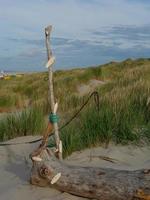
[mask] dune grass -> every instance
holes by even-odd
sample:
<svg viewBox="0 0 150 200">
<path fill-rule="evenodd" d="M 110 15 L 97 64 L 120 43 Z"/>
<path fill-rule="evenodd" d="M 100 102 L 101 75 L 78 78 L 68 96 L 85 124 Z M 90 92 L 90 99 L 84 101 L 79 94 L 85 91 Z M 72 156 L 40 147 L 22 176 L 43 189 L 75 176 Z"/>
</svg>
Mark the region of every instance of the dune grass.
<svg viewBox="0 0 150 200">
<path fill-rule="evenodd" d="M 74 151 L 103 144 L 108 145 L 110 141 L 123 144 L 131 143 L 138 144 L 145 144 L 146 142 L 150 142 L 150 59 L 139 59 L 134 61 L 129 59 L 123 62 L 114 62 L 101 66 L 85 69 L 78 69 L 66 71 L 59 71 L 55 72 L 55 89 L 57 98 L 59 101 L 59 111 L 62 120 L 59 122 L 62 124 L 69 119 L 76 110 L 80 107 L 87 97 L 88 96 L 79 97 L 77 93 L 77 86 L 83 83 L 88 83 L 89 80 L 96 79 L 105 81 L 106 83 L 97 88 L 100 96 L 100 110 L 97 111 L 92 101 L 74 121 L 61 131 L 61 138 L 63 142 L 64 156 L 70 155 Z M 30 109 L 23 109 L 22 112 L 7 116 L 0 121 L 0 139 L 3 140 L 9 139 L 21 135 L 25 135 L 42 133 L 45 125 L 44 118 L 50 111 L 50 107 L 47 100 L 48 90 L 47 82 L 43 80 L 47 75 L 47 73 L 38 73 L 31 75 L 25 75 L 22 81 L 15 80 L 11 80 L 12 90 L 14 94 L 19 94 L 22 98 L 31 102 Z M 20 99 L 21 110 L 24 106 Z M 6 85 L 1 91 L 6 91 Z M 10 87 L 7 81 L 7 87 Z"/>
<path fill-rule="evenodd" d="M 115 77 L 112 82 L 105 85 L 99 89 L 99 94 L 101 95 L 100 102 L 100 110 L 99 112 L 95 109 L 93 105 L 89 107 L 80 115 L 76 121 L 72 124 L 63 130 L 61 136 L 63 142 L 64 154 L 66 156 L 70 154 L 74 151 L 83 149 L 89 147 L 96 146 L 102 144 L 108 145 L 110 141 L 117 143 L 126 144 L 130 143 L 137 144 L 144 144 L 150 142 L 150 66 L 148 65 L 142 66 L 138 65 L 128 68 L 124 67 L 124 70 L 120 72 L 120 77 L 116 76 Z"/>
<path fill-rule="evenodd" d="M 33 105 L 35 102 L 38 103 L 48 103 L 47 99 L 48 97 L 48 73 L 46 72 L 38 72 L 40 73 L 24 74 L 24 76 L 20 78 L 14 77 L 9 80 L 0 80 L 0 111 L 3 112 L 14 111 L 19 108 L 19 109 Z M 61 70 L 54 72 L 54 77 L 55 95 L 58 100 L 59 98 L 61 108 L 59 108 L 63 111 L 64 111 L 66 107 L 67 102 L 66 104 L 67 98 L 70 102 L 69 96 L 70 99 L 70 95 L 74 102 L 76 98 L 77 86 L 82 83 L 86 83 L 91 79 L 100 79 L 101 69 L 100 67 L 89 67 L 91 68 L 83 69 L 75 69 L 66 71 L 62 70 Z M 66 102 L 64 99 L 66 96 Z"/>
<path fill-rule="evenodd" d="M 13 114 L 8 114 L 3 118 L 1 118 L 0 123 L 0 140 L 3 141 L 19 136 L 25 136 L 30 135 L 41 134 L 41 133 L 45 127 L 45 123 L 43 110 L 38 106 L 34 106 L 33 108 L 25 109 L 20 112 L 12 113 Z"/>
</svg>

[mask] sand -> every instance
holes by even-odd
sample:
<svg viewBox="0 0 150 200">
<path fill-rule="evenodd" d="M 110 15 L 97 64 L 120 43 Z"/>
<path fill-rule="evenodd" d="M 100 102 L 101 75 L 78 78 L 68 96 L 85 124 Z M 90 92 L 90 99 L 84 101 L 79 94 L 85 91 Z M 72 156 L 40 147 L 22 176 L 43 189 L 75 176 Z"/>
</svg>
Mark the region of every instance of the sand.
<svg viewBox="0 0 150 200">
<path fill-rule="evenodd" d="M 89 93 L 98 87 L 104 84 L 106 84 L 106 82 L 99 80 L 93 79 L 88 82 L 89 83 L 79 85 L 77 89 L 78 93 L 79 96 L 83 96 Z"/>
<path fill-rule="evenodd" d="M 29 144 L 13 146 L 8 146 L 0 147 L 0 200 L 28 200 L 75 200 L 85 200 L 85 198 L 78 197 L 65 193 L 63 193 L 51 188 L 42 188 L 30 185 L 29 181 L 31 166 L 31 162 L 29 158 L 30 152 L 38 146 L 38 143 L 33 145 Z M 102 147 L 90 149 L 85 150 L 81 152 L 76 152 L 66 159 L 65 162 L 71 165 L 89 166 L 106 167 L 110 167 L 118 169 L 125 169 L 132 170 L 144 168 L 149 168 L 150 164 L 150 147 L 141 147 L 141 148 L 133 146 L 118 146 L 110 145 L 107 149 Z M 22 137 L 11 140 L 10 142 L 21 142 L 31 140 L 38 137 L 27 136 L 29 137 Z M 108 161 L 102 159 L 102 155 L 103 156 L 111 158 L 112 162 Z"/>
</svg>

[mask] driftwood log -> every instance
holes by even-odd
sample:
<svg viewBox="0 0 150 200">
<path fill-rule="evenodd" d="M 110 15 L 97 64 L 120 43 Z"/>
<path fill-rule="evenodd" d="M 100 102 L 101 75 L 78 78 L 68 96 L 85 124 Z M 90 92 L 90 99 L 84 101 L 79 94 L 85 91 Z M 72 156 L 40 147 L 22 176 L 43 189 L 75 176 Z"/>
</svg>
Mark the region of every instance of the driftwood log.
<svg viewBox="0 0 150 200">
<path fill-rule="evenodd" d="M 44 187 L 48 186 L 53 187 L 61 191 L 67 192 L 79 196 L 86 197 L 90 199 L 109 200 L 122 200 L 141 199 L 150 200 L 150 170 L 142 170 L 130 171 L 110 169 L 86 167 L 70 166 L 65 164 L 64 162 L 57 159 L 54 154 L 53 151 L 45 147 L 41 147 L 30 155 L 33 162 L 33 165 L 31 175 L 31 182 L 32 184 Z"/>
</svg>

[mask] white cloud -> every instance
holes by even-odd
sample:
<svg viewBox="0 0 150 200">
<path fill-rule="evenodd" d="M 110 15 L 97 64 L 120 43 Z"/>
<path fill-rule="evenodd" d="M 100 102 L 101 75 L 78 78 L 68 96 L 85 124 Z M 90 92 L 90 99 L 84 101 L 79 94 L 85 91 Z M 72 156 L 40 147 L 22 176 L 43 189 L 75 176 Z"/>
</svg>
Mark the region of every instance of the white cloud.
<svg viewBox="0 0 150 200">
<path fill-rule="evenodd" d="M 26 36 L 37 37 L 42 36 L 42 32 L 44 27 L 48 24 L 53 24 L 55 33 L 58 36 L 77 38 L 83 37 L 90 37 L 86 33 L 86 29 L 95 29 L 99 28 L 103 26 L 118 25 L 141 25 L 146 23 L 150 23 L 149 11 L 144 3 L 135 3 L 125 0 L 114 0 L 116 1 L 108 0 L 97 0 L 87 3 L 91 1 L 79 0 L 56 0 L 58 1 L 50 0 L 43 0 L 37 1 L 33 0 L 29 1 L 21 1 L 15 0 L 11 3 L 13 1 L 7 0 L 5 4 L 1 3 L 0 12 L 1 19 L 5 21 L 5 25 L 4 30 L 9 30 L 13 29 L 16 31 L 16 35 L 18 35 L 21 37 Z M 20 30 L 18 34 L 18 29 Z M 31 34 L 28 33 L 31 32 Z"/>
<path fill-rule="evenodd" d="M 143 27 L 147 24 L 150 24 L 150 16 L 149 12 L 150 6 L 150 1 L 142 0 L 25 0 L 0 0 L 0 37 L 1 43 L 0 52 L 1 56 L 6 54 L 6 48 L 7 50 L 8 56 L 17 58 L 17 55 L 25 55 L 31 58 L 27 61 L 32 63 L 32 55 L 36 56 L 37 53 L 38 57 L 40 53 L 32 43 L 18 44 L 7 39 L 9 38 L 39 40 L 44 39 L 44 27 L 51 23 L 54 28 L 52 35 L 54 37 L 70 39 L 70 43 L 66 41 L 58 46 L 54 44 L 53 48 L 56 53 L 65 57 L 65 49 L 67 54 L 69 53 L 74 56 L 77 52 L 81 51 L 81 48 L 86 48 L 83 50 L 91 51 L 87 48 L 94 48 L 95 51 L 98 52 L 99 45 L 105 46 L 107 48 L 111 48 L 112 52 L 116 47 L 116 46 L 122 50 L 126 50 L 133 48 L 137 45 L 142 46 L 141 50 L 145 56 L 144 48 L 150 48 L 150 40 L 146 39 L 134 40 L 134 33 L 130 32 L 126 32 L 127 35 L 133 37 L 126 37 L 115 33 L 109 33 L 113 27 L 127 27 L 131 26 Z M 96 59 L 93 52 L 93 57 L 87 58 L 87 62 L 84 64 L 91 63 Z M 79 40 L 84 41 L 80 47 L 78 43 L 74 43 L 75 49 L 72 40 Z M 76 60 L 73 61 L 64 60 L 64 64 L 68 65 Z M 139 38 L 145 37 L 144 32 L 139 32 Z M 101 35 L 92 35 L 95 31 L 101 32 Z M 107 57 L 108 60 L 108 55 L 104 55 L 104 51 L 102 60 Z M 128 55 L 125 51 L 124 58 Z M 19 64 L 22 63 L 20 59 Z M 37 60 L 42 63 L 43 61 Z M 88 45 L 84 43 L 86 41 Z M 111 59 L 113 56 L 109 56 Z M 122 58 L 123 56 L 123 51 L 122 52 Z"/>
</svg>

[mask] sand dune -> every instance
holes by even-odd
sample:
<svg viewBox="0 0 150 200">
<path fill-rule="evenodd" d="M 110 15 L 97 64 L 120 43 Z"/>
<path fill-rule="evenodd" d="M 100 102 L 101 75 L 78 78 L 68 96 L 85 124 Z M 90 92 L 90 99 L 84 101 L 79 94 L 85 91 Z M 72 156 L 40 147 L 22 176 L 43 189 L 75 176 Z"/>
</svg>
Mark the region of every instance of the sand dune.
<svg viewBox="0 0 150 200">
<path fill-rule="evenodd" d="M 24 144 L 26 145 L 8 146 L 0 147 L 0 193 L 0 200 L 10 200 L 8 199 L 17 200 L 51 200 L 49 199 L 58 200 L 81 200 L 86 199 L 78 197 L 65 193 L 63 193 L 51 188 L 42 188 L 30 185 L 29 181 L 31 166 L 31 162 L 29 158 L 29 153 L 39 145 L 37 144 L 32 145 L 30 144 Z M 106 149 L 101 147 L 90 149 L 80 152 L 76 152 L 66 159 L 65 162 L 71 165 L 93 166 L 104 167 L 110 167 L 120 169 L 126 169 L 131 170 L 143 168 L 149 168 L 150 164 L 150 147 L 144 147 L 138 148 L 140 147 L 126 146 L 117 146 L 111 145 Z M 27 141 L 38 137 L 33 137 L 22 137 L 9 141 L 12 142 L 18 142 Z M 104 158 L 110 157 L 112 162 L 102 159 L 104 155 Z"/>
<path fill-rule="evenodd" d="M 77 90 L 79 95 L 82 96 L 83 96 L 89 93 L 94 90 L 99 86 L 105 84 L 106 82 L 99 80 L 93 79 L 88 82 L 89 83 L 83 84 L 78 86 Z"/>
</svg>

